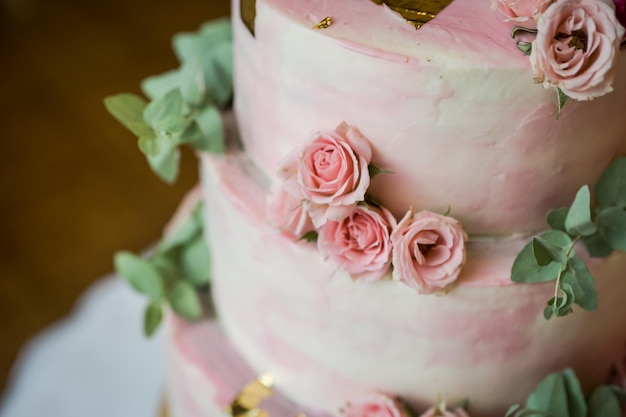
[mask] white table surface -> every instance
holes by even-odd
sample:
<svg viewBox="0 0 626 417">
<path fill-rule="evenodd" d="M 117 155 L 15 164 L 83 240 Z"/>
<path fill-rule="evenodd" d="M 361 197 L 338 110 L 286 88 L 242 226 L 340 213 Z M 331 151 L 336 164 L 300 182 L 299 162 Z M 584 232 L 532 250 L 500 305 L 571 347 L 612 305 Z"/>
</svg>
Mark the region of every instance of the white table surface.
<svg viewBox="0 0 626 417">
<path fill-rule="evenodd" d="M 119 277 L 111 276 L 100 280 L 80 298 L 73 313 L 67 318 L 45 330 L 24 347 L 11 376 L 5 396 L 0 403 L 0 417 L 154 417 L 158 415 L 164 383 L 163 337 L 160 331 L 151 339 L 144 338 L 142 330 L 143 309 L 146 303 L 144 298 L 136 294 Z"/>
</svg>

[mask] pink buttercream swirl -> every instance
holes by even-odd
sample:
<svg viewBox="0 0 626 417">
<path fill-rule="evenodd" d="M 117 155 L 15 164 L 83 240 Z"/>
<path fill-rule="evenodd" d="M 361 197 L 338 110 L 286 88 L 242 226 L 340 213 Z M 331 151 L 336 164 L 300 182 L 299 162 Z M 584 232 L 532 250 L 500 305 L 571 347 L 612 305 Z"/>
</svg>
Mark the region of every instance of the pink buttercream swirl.
<svg viewBox="0 0 626 417">
<path fill-rule="evenodd" d="M 611 92 L 620 45 L 625 30 L 617 20 L 615 8 L 612 0 L 558 0 L 538 16 L 537 24 L 538 34 L 533 42 L 530 58 L 536 82 L 543 83 L 544 87 L 558 86 L 567 96 L 577 100 L 588 100 Z"/>
<path fill-rule="evenodd" d="M 376 281 L 384 277 L 390 267 L 392 248 L 390 237 L 392 231 L 397 223 L 394 217 L 387 209 L 364 205 L 358 205 L 348 216 L 339 221 L 329 221 L 320 228 L 317 242 L 320 252 L 330 260 L 333 264 L 349 273 L 353 279 L 366 282 Z"/>
<path fill-rule="evenodd" d="M 496 10 L 506 17 L 506 21 L 519 22 L 530 22 L 534 20 L 538 14 L 543 13 L 554 0 L 490 0 L 492 10 Z M 534 22 L 532 22 L 531 26 L 534 26 Z"/>
<path fill-rule="evenodd" d="M 267 196 L 266 207 L 266 214 L 269 224 L 288 237 L 298 239 L 308 232 L 315 230 L 310 217 L 303 206 L 301 198 L 288 192 L 282 183 L 276 185 Z"/>
<path fill-rule="evenodd" d="M 363 201 L 370 183 L 369 168 L 372 152 L 369 142 L 358 129 L 343 122 L 333 131 L 317 132 L 303 149 L 289 155 L 281 166 L 281 176 L 287 181 L 287 189 L 300 195 L 304 200 L 315 226 L 320 227 L 328 220 L 338 221 L 349 215 L 359 202 Z"/>
<path fill-rule="evenodd" d="M 441 291 L 456 281 L 466 260 L 465 243 L 467 239 L 467 235 L 458 221 L 450 217 L 427 211 L 415 213 L 410 209 L 392 233 L 391 238 L 393 246 L 392 261 L 394 269 L 393 278 L 400 281 L 422 293 L 431 293 Z"/>
<path fill-rule="evenodd" d="M 344 417 L 410 417 L 409 413 L 403 405 L 389 396 L 382 394 L 371 394 L 356 401 L 349 402 L 343 411 Z"/>
</svg>

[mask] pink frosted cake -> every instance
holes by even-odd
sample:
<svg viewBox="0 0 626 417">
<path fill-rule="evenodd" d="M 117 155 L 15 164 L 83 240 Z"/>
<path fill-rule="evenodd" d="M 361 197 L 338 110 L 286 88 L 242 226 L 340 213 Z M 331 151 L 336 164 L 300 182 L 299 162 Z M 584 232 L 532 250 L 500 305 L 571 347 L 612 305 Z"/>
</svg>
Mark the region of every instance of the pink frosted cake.
<svg viewBox="0 0 626 417">
<path fill-rule="evenodd" d="M 438 415 L 486 417 L 504 415 L 512 404 L 521 404 L 511 415 L 535 409 L 554 416 L 616 415 L 623 392 L 614 386 L 599 393 L 626 365 L 626 67 L 623 0 L 456 0 L 452 1 L 314 0 L 237 0 L 233 2 L 234 107 L 238 137 L 226 141 L 222 154 L 200 153 L 205 233 L 211 255 L 211 289 L 217 317 L 190 324 L 173 317 L 169 318 L 171 381 L 168 400 L 172 417 L 208 417 L 232 403 L 244 375 L 269 374 L 286 405 L 279 414 L 371 416 Z M 148 125 L 156 116 L 148 105 L 142 116 Z M 563 395 L 570 399 L 567 413 L 558 407 Z M 163 88 L 146 84 L 151 99 Z M 612 405 L 612 410 L 599 415 L 599 403 Z M 194 94 L 181 88 L 184 104 Z M 160 165 L 158 156 L 151 155 L 152 168 Z"/>
</svg>

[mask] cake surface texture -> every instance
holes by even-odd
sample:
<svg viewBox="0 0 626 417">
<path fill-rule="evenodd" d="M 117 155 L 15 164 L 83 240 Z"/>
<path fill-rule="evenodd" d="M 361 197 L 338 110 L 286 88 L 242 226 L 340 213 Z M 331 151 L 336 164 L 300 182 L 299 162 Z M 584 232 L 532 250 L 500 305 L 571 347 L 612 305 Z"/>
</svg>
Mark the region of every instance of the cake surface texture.
<svg viewBox="0 0 626 417">
<path fill-rule="evenodd" d="M 552 416 L 591 416 L 600 401 L 590 393 L 612 381 L 626 385 L 626 104 L 625 6 L 623 0 L 458 0 L 448 1 L 318 0 L 232 0 L 234 95 L 223 154 L 199 152 L 206 243 L 211 253 L 211 292 L 217 318 L 193 324 L 169 318 L 171 383 L 168 392 L 173 417 L 205 417 L 227 407 L 242 374 L 270 374 L 283 402 L 272 417 L 298 410 L 310 416 L 407 417 L 405 406 L 419 416 L 486 417 L 536 414 L 506 414 L 512 404 L 541 407 L 535 387 L 546 389 L 551 374 L 574 372 L 580 384 L 563 383 L 584 393 L 589 412 L 563 414 L 547 406 Z M 403 404 L 387 414 L 363 406 L 363 399 L 378 395 Z M 240 361 L 230 380 L 220 355 Z"/>
</svg>

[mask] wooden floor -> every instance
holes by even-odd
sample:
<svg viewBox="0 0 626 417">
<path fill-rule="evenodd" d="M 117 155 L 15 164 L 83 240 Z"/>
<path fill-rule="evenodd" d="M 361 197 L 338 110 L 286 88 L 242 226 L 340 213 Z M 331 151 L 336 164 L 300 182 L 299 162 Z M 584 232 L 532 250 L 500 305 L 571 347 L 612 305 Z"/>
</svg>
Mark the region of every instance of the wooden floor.
<svg viewBox="0 0 626 417">
<path fill-rule="evenodd" d="M 184 192 L 193 185 L 197 178 L 196 161 L 190 152 L 184 153 L 182 174 L 175 186 L 168 186 L 158 180 L 149 170 L 137 148 L 135 138 L 106 113 L 101 100 L 107 95 L 124 91 L 138 93 L 141 78 L 173 69 L 177 65 L 170 47 L 170 38 L 175 32 L 195 30 L 202 22 L 228 13 L 229 0 L 116 0 L 96 1 L 74 0 L 0 0 L 0 244 L 0 394 L 5 387 L 10 368 L 21 346 L 34 334 L 70 312 L 77 297 L 96 280 L 112 270 L 112 254 L 119 249 L 140 250 L 155 240 Z"/>
</svg>

